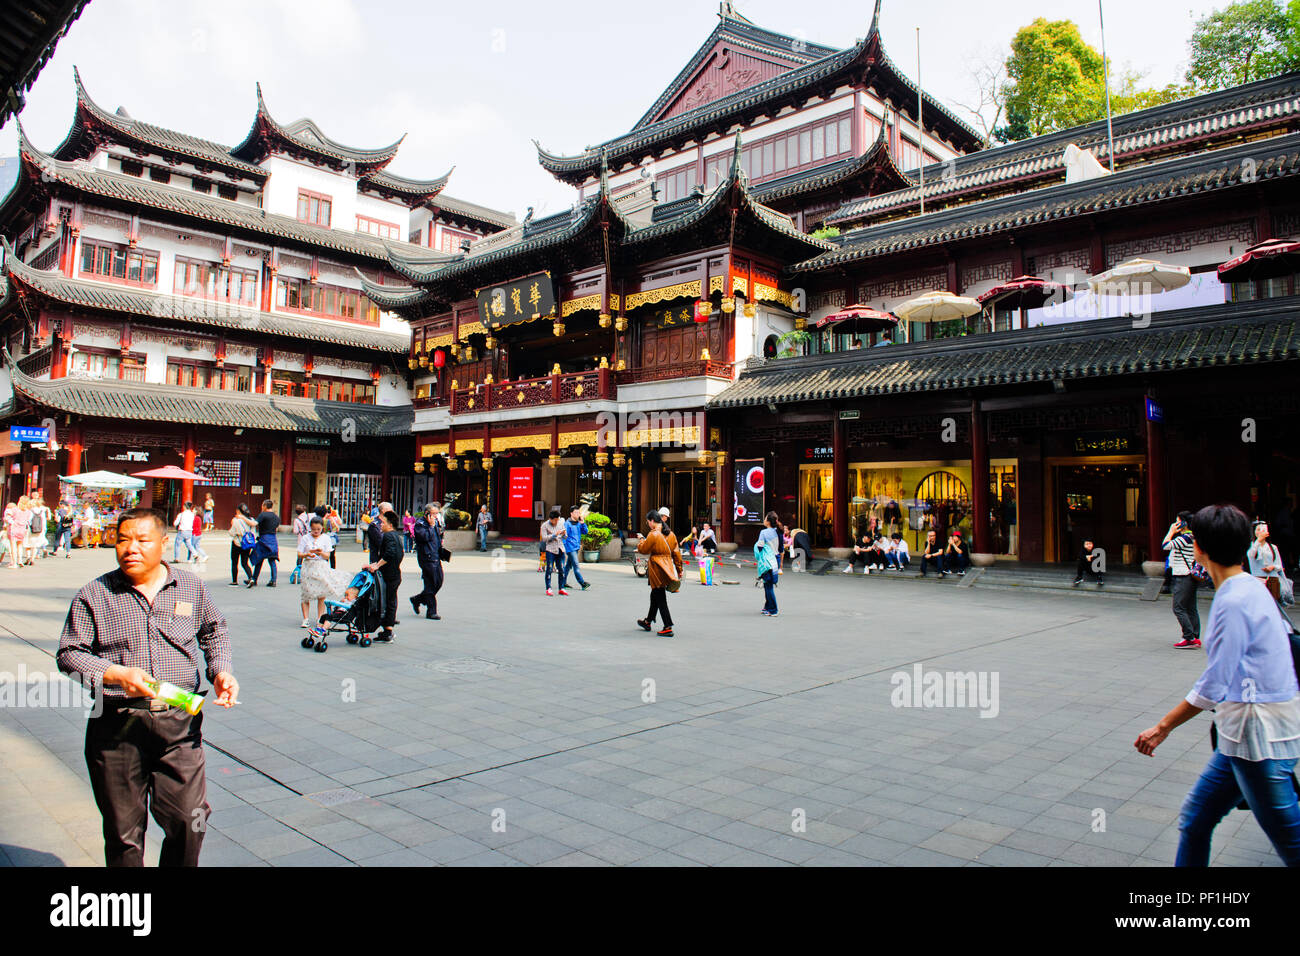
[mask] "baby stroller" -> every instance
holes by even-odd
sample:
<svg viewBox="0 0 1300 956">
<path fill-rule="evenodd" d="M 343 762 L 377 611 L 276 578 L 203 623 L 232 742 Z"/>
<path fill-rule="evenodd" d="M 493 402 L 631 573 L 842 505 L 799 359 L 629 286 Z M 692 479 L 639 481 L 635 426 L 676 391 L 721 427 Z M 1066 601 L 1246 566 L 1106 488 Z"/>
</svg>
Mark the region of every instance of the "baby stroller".
<svg viewBox="0 0 1300 956">
<path fill-rule="evenodd" d="M 320 618 L 318 625 L 310 628 L 308 635 L 301 640 L 302 647 L 322 653 L 328 649 L 327 636 L 336 631 L 345 630 L 347 643 L 368 647 L 372 645 L 371 633 L 380 627 L 384 614 L 384 592 L 377 577 L 371 572 L 359 571 L 349 583 L 348 588 L 356 588 L 358 592 L 353 601 L 327 599 L 325 603 L 326 611 Z"/>
</svg>

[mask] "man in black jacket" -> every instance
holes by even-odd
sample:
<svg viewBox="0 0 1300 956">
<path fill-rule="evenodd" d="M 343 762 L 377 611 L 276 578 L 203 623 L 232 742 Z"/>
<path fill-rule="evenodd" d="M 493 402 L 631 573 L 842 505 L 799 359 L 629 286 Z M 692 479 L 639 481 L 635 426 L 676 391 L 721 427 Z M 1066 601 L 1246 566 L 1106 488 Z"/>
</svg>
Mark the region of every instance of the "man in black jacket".
<svg viewBox="0 0 1300 956">
<path fill-rule="evenodd" d="M 444 576 L 441 561 L 443 527 L 437 516 L 438 506 L 430 503 L 413 527 L 417 557 L 423 580 L 423 592 L 410 598 L 415 613 L 419 614 L 421 603 L 426 606 L 426 619 L 441 620 L 437 610 L 437 593 L 443 584 Z"/>
<path fill-rule="evenodd" d="M 378 524 L 382 522 L 382 527 L 378 557 L 363 569 L 379 575 L 384 587 L 385 610 L 381 631 L 373 640 L 387 643 L 393 641 L 393 627 L 395 621 L 397 592 L 401 581 L 400 564 L 405 552 L 399 532 L 400 520 L 392 510 L 382 511 Z"/>
<path fill-rule="evenodd" d="M 366 529 L 366 539 L 369 551 L 369 563 L 376 563 L 380 558 L 384 531 L 382 527 L 382 516 L 394 509 L 390 502 L 382 502 L 379 506 L 379 515 L 370 522 Z"/>
</svg>

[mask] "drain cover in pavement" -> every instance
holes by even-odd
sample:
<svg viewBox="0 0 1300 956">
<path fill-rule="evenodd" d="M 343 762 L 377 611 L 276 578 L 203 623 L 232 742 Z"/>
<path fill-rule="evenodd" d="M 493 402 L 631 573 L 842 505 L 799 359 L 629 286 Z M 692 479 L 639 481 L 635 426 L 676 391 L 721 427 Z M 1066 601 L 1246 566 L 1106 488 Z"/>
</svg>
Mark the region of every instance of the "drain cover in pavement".
<svg viewBox="0 0 1300 956">
<path fill-rule="evenodd" d="M 438 672 L 452 674 L 468 674 L 483 673 L 504 667 L 502 663 L 480 658 L 462 658 L 428 663 L 422 666 Z"/>
<path fill-rule="evenodd" d="M 365 795 L 349 788 L 339 788 L 304 795 L 310 799 L 325 806 L 335 806 L 364 799 Z"/>
</svg>

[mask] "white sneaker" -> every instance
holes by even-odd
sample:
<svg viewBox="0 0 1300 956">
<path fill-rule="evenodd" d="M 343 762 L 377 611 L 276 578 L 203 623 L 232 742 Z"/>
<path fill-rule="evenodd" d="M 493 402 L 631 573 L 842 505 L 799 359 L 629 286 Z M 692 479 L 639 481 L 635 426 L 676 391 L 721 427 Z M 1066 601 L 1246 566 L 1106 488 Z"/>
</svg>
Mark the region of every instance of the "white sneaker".
<svg viewBox="0 0 1300 956">
<path fill-rule="evenodd" d="M 843 570 L 843 573 L 847 574 L 852 572 L 853 568 L 852 563 Z"/>
<path fill-rule="evenodd" d="M 871 570 L 870 567 L 864 567 L 863 574 L 865 575 L 869 575 Z"/>
</svg>

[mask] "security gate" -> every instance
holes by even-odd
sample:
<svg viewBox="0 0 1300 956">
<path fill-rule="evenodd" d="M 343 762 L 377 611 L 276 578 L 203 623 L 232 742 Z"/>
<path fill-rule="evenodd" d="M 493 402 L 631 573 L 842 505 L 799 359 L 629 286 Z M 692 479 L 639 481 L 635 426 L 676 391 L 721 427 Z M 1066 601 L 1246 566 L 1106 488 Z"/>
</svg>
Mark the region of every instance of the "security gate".
<svg viewBox="0 0 1300 956">
<path fill-rule="evenodd" d="M 412 498 L 412 476 L 390 476 L 389 501 L 393 504 L 395 513 L 400 517 L 410 508 L 415 515 Z"/>
<path fill-rule="evenodd" d="M 372 504 L 376 504 L 381 500 L 382 490 L 382 476 L 375 474 L 337 474 L 327 474 L 328 496 L 328 503 L 338 511 L 344 528 L 356 528 L 362 514 L 368 513 Z"/>
</svg>

